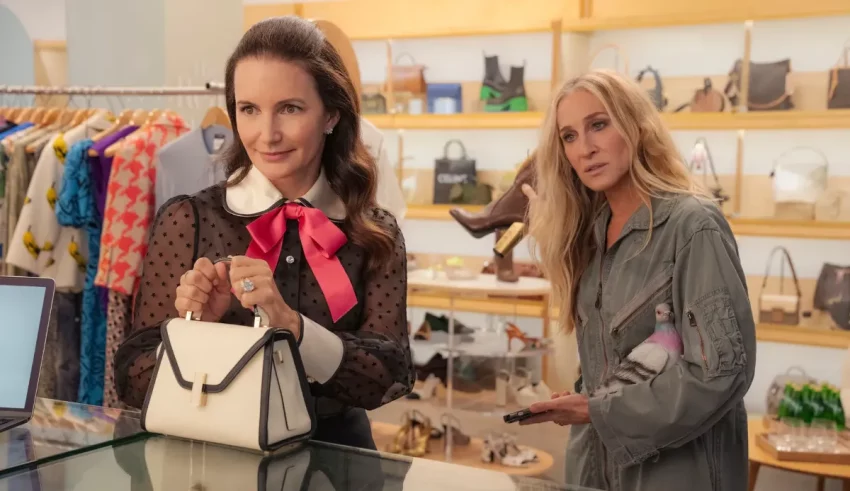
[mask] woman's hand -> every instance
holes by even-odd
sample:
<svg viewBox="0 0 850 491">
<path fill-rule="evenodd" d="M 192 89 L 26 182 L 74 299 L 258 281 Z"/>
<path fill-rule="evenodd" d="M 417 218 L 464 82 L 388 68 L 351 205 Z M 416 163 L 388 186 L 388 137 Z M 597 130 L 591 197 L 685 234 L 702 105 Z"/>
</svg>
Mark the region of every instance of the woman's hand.
<svg viewBox="0 0 850 491">
<path fill-rule="evenodd" d="M 567 391 L 560 394 L 554 393 L 549 401 L 545 401 L 532 404 L 529 408 L 536 415 L 520 422 L 520 425 L 525 425 L 536 424 L 550 421 L 562 426 L 566 426 L 576 424 L 589 424 L 591 421 L 589 416 L 588 397 L 582 394 L 573 394 Z"/>
<path fill-rule="evenodd" d="M 230 282 L 233 286 L 234 293 L 244 308 L 252 309 L 256 305 L 262 308 L 268 316 L 269 326 L 287 329 L 299 339 L 301 325 L 298 313 L 289 307 L 283 299 L 274 280 L 273 272 L 265 261 L 261 259 L 255 259 L 244 256 L 232 256 L 230 264 Z M 245 280 L 250 280 L 254 287 L 249 291 L 245 291 Z"/>
<path fill-rule="evenodd" d="M 180 317 L 184 317 L 188 311 L 192 312 L 195 319 L 213 322 L 217 322 L 225 314 L 231 303 L 230 284 L 225 263 L 213 264 L 210 259 L 203 257 L 196 261 L 192 270 L 186 272 L 181 276 L 179 285 L 176 291 L 175 305 Z"/>
</svg>

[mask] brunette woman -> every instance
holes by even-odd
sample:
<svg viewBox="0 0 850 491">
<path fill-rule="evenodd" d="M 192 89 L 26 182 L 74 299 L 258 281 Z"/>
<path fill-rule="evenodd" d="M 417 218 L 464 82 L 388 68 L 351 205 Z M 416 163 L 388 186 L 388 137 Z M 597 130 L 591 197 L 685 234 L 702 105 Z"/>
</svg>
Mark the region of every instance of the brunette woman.
<svg viewBox="0 0 850 491">
<path fill-rule="evenodd" d="M 756 357 L 755 325 L 735 238 L 720 208 L 695 185 L 659 115 L 641 86 L 613 72 L 592 72 L 568 81 L 555 97 L 547 115 L 536 160 L 536 191 L 525 186 L 531 199 L 530 234 L 538 244 L 544 269 L 559 297 L 561 324 L 568 331 L 576 329 L 582 377 L 578 393 L 553 394 L 552 400 L 532 405 L 531 411 L 539 414 L 525 423 L 551 422 L 572 426 L 566 461 L 567 482 L 593 488 L 622 491 L 687 489 L 691 491 L 744 491 L 747 485 L 748 457 L 747 417 L 743 399 L 753 379 Z M 652 351 L 662 363 L 641 356 Z M 679 341 L 666 344 L 670 335 Z"/>
<path fill-rule="evenodd" d="M 375 205 L 377 178 L 376 164 L 360 140 L 359 102 L 353 85 L 337 52 L 313 23 L 296 17 L 279 17 L 260 22 L 247 31 L 226 65 L 226 105 L 236 138 L 227 155 L 227 181 L 190 196 L 177 197 L 160 208 L 151 237 L 136 302 L 132 334 L 116 356 L 116 380 L 122 400 L 135 407 L 142 406 L 151 375 L 160 322 L 190 312 L 200 320 L 251 326 L 255 304 L 267 314 L 267 325 L 288 329 L 296 336 L 313 395 L 317 397 L 318 427 L 314 439 L 351 446 L 376 449 L 364 409 L 373 409 L 407 394 L 413 386 L 414 372 L 409 349 L 406 314 L 406 256 L 403 236 L 393 215 Z M 280 242 L 280 253 L 271 257 L 256 253 L 260 242 Z M 215 261 L 233 255 L 230 263 Z"/>
</svg>

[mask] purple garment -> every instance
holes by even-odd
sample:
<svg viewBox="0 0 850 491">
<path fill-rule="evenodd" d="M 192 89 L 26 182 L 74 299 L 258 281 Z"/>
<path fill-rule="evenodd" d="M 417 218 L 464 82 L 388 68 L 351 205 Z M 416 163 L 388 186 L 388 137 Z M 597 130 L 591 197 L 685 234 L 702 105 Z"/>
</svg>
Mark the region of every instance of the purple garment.
<svg viewBox="0 0 850 491">
<path fill-rule="evenodd" d="M 89 157 L 89 161 L 91 172 L 91 183 L 96 206 L 98 220 L 102 223 L 113 157 L 108 157 L 103 154 L 108 147 L 138 129 L 138 126 L 129 125 L 105 137 L 93 145 L 90 149 L 98 152 L 98 157 Z M 108 304 L 108 289 L 103 287 L 96 287 L 97 293 L 100 298 L 100 304 L 105 310 Z"/>
<path fill-rule="evenodd" d="M 105 137 L 93 145 L 91 149 L 98 153 L 99 157 L 89 157 L 92 177 L 93 192 L 97 208 L 98 216 L 101 220 L 104 214 L 108 185 L 113 158 L 102 155 L 105 150 L 114 143 L 125 137 L 138 129 L 138 126 L 129 125 Z"/>
</svg>

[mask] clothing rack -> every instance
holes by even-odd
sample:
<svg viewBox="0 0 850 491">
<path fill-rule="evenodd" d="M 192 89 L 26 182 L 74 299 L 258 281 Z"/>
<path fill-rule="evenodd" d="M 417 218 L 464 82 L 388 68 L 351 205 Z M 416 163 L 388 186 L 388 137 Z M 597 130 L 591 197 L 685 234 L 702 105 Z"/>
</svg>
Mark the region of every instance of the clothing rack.
<svg viewBox="0 0 850 491">
<path fill-rule="evenodd" d="M 223 87 L 210 87 L 208 83 L 207 86 L 139 87 L 80 86 L 22 86 L 0 85 L 0 95 L 9 94 L 58 95 L 80 95 L 87 96 L 110 95 L 145 96 L 169 96 L 192 95 L 219 95 L 223 93 Z"/>
</svg>

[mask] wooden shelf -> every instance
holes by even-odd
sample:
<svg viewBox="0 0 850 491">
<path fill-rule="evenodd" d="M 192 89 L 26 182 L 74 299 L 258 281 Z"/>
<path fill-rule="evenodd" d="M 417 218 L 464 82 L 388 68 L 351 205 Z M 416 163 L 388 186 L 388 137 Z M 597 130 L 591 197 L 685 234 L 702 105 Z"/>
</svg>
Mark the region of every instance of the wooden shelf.
<svg viewBox="0 0 850 491">
<path fill-rule="evenodd" d="M 465 209 L 471 212 L 477 212 L 484 208 L 484 206 L 476 205 L 408 205 L 407 211 L 405 215 L 405 219 L 433 220 L 444 221 L 453 219 L 449 214 L 449 210 L 457 207 Z"/>
<path fill-rule="evenodd" d="M 767 111 L 736 113 L 663 113 L 662 118 L 670 130 L 770 130 L 793 129 L 841 129 L 850 128 L 850 110 L 826 110 L 824 111 Z M 537 129 L 542 125 L 544 114 L 540 112 L 506 112 L 496 113 L 425 114 L 418 115 L 400 114 L 378 114 L 366 115 L 367 119 L 381 129 L 439 130 L 460 129 Z"/>
<path fill-rule="evenodd" d="M 821 328 L 767 324 L 757 324 L 756 334 L 758 341 L 841 349 L 847 349 L 850 345 L 850 331 L 844 331 Z M 542 318 L 545 314 L 544 302 L 503 298 L 471 297 L 461 297 L 454 300 L 455 311 L 501 315 L 506 316 L 535 317 Z M 450 310 L 450 301 L 448 296 L 411 292 L 408 297 L 408 307 L 442 310 Z M 557 307 L 552 307 L 551 319 L 557 319 L 558 314 Z"/>
<path fill-rule="evenodd" d="M 635 16 L 608 18 L 564 19 L 562 31 L 567 32 L 588 32 L 633 29 L 736 23 L 742 23 L 748 20 L 759 21 L 790 19 L 798 19 L 831 15 L 850 15 L 850 7 L 839 11 L 830 10 L 826 11 L 815 9 L 810 11 L 790 12 L 767 10 L 754 15 L 748 12 L 742 12 L 731 10 L 695 14 L 690 12 L 677 14 L 663 15 Z"/>
<path fill-rule="evenodd" d="M 537 112 L 512 112 L 488 113 L 482 112 L 480 113 L 439 114 L 422 114 L 418 115 L 402 114 L 392 115 L 388 114 L 366 115 L 367 119 L 380 129 L 437 129 L 441 130 L 450 129 L 534 129 L 539 128 L 543 120 L 543 113 Z"/>
<path fill-rule="evenodd" d="M 845 222 L 819 221 L 794 221 L 765 218 L 730 218 L 729 221 L 734 234 L 742 236 L 777 237 L 831 240 L 850 240 L 850 223 Z"/>
<path fill-rule="evenodd" d="M 536 477 L 545 474 L 554 464 L 554 459 L 552 455 L 541 450 L 523 445 L 519 445 L 520 448 L 531 448 L 537 455 L 538 461 L 522 467 L 515 467 L 505 466 L 498 463 L 486 463 L 480 460 L 484 446 L 482 439 L 473 437 L 468 445 L 452 445 L 452 458 L 450 463 L 474 468 L 494 471 L 505 474 L 517 476 Z M 373 437 L 379 450 L 389 452 L 401 426 L 374 421 L 371 422 Z M 427 454 L 420 458 L 440 462 L 447 462 L 443 449 L 443 439 L 430 439 Z M 440 469 L 434 469 L 437 473 Z"/>
<path fill-rule="evenodd" d="M 835 221 L 797 221 L 768 218 L 729 218 L 729 222 L 735 235 L 744 236 L 767 237 L 799 238 L 817 240 L 850 240 L 850 223 Z M 448 211 L 456 206 L 472 212 L 480 211 L 484 206 L 456 205 L 409 205 L 405 218 L 410 219 L 448 221 L 453 220 Z"/>
</svg>

